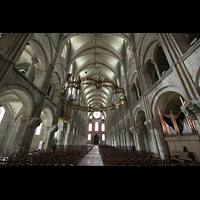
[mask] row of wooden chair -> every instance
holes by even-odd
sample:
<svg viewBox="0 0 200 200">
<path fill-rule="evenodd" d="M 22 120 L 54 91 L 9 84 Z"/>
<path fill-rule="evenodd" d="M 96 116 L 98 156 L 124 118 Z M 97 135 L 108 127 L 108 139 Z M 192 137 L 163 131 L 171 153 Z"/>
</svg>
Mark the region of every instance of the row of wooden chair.
<svg viewBox="0 0 200 200">
<path fill-rule="evenodd" d="M 111 147 L 112 148 L 107 148 L 109 147 L 107 144 L 105 149 L 105 145 L 99 145 L 100 152 L 105 166 L 160 166 L 167 165 L 168 163 L 155 156 L 155 155 L 150 152 L 146 151 L 140 151 L 124 150 Z"/>
<path fill-rule="evenodd" d="M 91 147 L 86 148 L 80 147 L 70 147 L 72 148 L 63 149 L 59 149 L 51 150 L 53 149 L 47 150 L 35 150 L 25 155 L 15 154 L 11 154 L 8 156 L 4 156 L 4 158 L 0 159 L 0 165 L 7 166 L 72 166 L 77 165 L 79 160 L 87 153 L 90 148 Z"/>
</svg>

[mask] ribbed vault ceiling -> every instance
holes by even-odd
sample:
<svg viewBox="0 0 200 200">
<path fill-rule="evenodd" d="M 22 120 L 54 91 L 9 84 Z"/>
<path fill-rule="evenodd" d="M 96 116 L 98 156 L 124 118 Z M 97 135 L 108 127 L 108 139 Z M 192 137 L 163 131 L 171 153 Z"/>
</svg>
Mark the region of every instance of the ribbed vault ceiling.
<svg viewBox="0 0 200 200">
<path fill-rule="evenodd" d="M 74 68 L 74 74 L 79 75 L 81 77 L 86 76 L 95 78 L 99 75 L 101 76 L 101 80 L 107 78 L 119 84 L 119 73 L 121 65 L 124 65 L 124 40 L 129 37 L 125 34 L 113 33 L 81 33 L 79 34 L 74 34 L 74 36 L 70 38 L 71 44 L 70 48 L 69 63 L 68 63 L 70 67 L 73 62 Z M 103 87 L 97 90 L 95 86 L 84 85 L 81 90 L 84 102 L 88 106 L 96 107 L 101 105 L 106 106 L 110 106 L 112 102 L 111 101 L 111 89 Z M 96 63 L 94 66 L 94 59 Z"/>
</svg>

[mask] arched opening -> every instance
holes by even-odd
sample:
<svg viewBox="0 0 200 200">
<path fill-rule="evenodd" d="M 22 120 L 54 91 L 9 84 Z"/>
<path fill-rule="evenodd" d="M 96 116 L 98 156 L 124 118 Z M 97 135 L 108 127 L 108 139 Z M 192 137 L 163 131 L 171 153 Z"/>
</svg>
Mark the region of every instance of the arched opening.
<svg viewBox="0 0 200 200">
<path fill-rule="evenodd" d="M 135 129 L 137 133 L 138 142 L 139 144 L 139 148 L 138 146 L 139 150 L 141 150 L 152 151 L 153 153 L 153 146 L 151 133 L 144 124 L 144 123 L 146 120 L 145 114 L 143 110 L 139 110 L 137 113 L 136 118 L 136 129 Z"/>
<path fill-rule="evenodd" d="M 1 111 L 3 118 L 1 119 L 0 128 L 0 153 L 4 153 L 8 154 L 11 153 L 18 130 L 21 123 L 21 118 L 31 117 L 32 108 L 32 104 L 28 94 L 26 94 L 24 90 L 18 89 L 15 88 L 19 86 L 7 86 L 7 91 L 2 88 L 2 92 L 0 95 L 1 108 L 5 109 L 4 115 L 2 110 L 2 113 Z"/>
<path fill-rule="evenodd" d="M 154 65 L 152 60 L 149 59 L 146 63 L 144 67 L 144 75 L 147 88 L 151 87 L 159 78 Z"/>
<path fill-rule="evenodd" d="M 155 49 L 154 54 L 152 59 L 147 60 L 147 61 L 144 68 L 144 74 L 147 87 L 148 88 L 150 87 L 162 77 L 170 68 L 170 67 L 164 52 L 162 46 L 158 45 Z"/>
<path fill-rule="evenodd" d="M 45 55 L 42 49 L 38 43 L 32 40 L 30 40 L 26 46 L 19 59 L 15 67 L 25 76 L 39 88 L 41 88 L 43 83 L 46 76 L 47 69 L 46 68 L 46 60 Z"/>
<path fill-rule="evenodd" d="M 162 46 L 158 46 L 155 52 L 155 56 L 154 60 L 156 63 L 159 69 L 160 74 L 162 77 L 165 73 L 170 67 L 164 52 Z"/>
<path fill-rule="evenodd" d="M 187 34 L 186 38 L 185 38 L 188 43 L 190 47 L 194 45 L 199 39 L 200 37 L 200 33 L 187 33 Z"/>
<path fill-rule="evenodd" d="M 50 130 L 52 125 L 53 119 L 52 111 L 48 108 L 45 108 L 41 113 L 40 115 L 41 123 L 36 129 L 34 133 L 34 134 L 31 145 L 30 150 L 30 151 L 38 149 L 40 143 L 43 141 L 43 146 L 42 146 L 45 150 L 47 147 L 47 146 L 49 138 Z M 37 129 L 39 129 L 38 131 L 37 133 Z"/>
<path fill-rule="evenodd" d="M 96 135 L 94 137 L 94 145 L 98 145 L 99 143 L 99 137 L 100 136 Z"/>
<path fill-rule="evenodd" d="M 192 121 L 188 119 L 182 111 L 181 109 L 182 103 L 180 99 L 180 96 L 184 102 L 184 98 L 178 93 L 174 92 L 170 91 L 172 92 L 167 92 L 161 95 L 158 100 L 156 104 L 157 106 L 155 107 L 159 108 L 157 111 L 157 115 L 159 116 L 161 127 L 162 125 L 163 134 L 168 137 L 171 136 L 179 136 L 192 135 L 196 134 L 196 127 L 195 122 Z"/>
<path fill-rule="evenodd" d="M 43 141 L 43 137 L 45 130 L 47 119 L 47 118 L 43 111 L 42 110 L 40 117 L 42 121 L 38 127 L 36 127 L 32 141 L 30 149 L 30 151 L 38 149 L 38 148 L 40 145 L 41 141 Z"/>
<path fill-rule="evenodd" d="M 156 70 L 154 65 L 151 60 L 148 64 L 148 67 L 147 68 L 149 72 L 151 79 L 150 85 L 155 83 L 159 78 L 156 71 Z"/>
<path fill-rule="evenodd" d="M 31 80 L 33 79 L 35 68 L 35 61 L 34 64 L 33 63 L 31 59 L 33 56 L 33 50 L 30 44 L 28 43 L 25 48 L 20 57 L 15 67 L 25 76 Z M 32 67 L 33 69 L 32 74 L 30 73 L 29 68 L 31 65 L 32 64 L 33 65 Z M 27 72 L 29 75 L 27 76 Z M 29 70 L 29 73 L 28 72 Z"/>
</svg>

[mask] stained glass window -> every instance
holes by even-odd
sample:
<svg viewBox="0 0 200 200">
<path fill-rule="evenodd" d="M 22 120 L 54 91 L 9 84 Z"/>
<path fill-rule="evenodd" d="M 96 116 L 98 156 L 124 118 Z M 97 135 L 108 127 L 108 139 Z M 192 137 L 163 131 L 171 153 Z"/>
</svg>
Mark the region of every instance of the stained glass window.
<svg viewBox="0 0 200 200">
<path fill-rule="evenodd" d="M 98 111 L 93 113 L 94 118 L 99 118 L 101 115 L 102 114 Z"/>
<path fill-rule="evenodd" d="M 89 123 L 89 131 L 92 131 L 92 123 Z"/>
<path fill-rule="evenodd" d="M 101 124 L 101 131 L 105 131 L 105 124 Z"/>
<path fill-rule="evenodd" d="M 98 123 L 99 122 L 95 122 L 95 131 L 98 131 L 98 125 L 99 127 Z"/>
</svg>

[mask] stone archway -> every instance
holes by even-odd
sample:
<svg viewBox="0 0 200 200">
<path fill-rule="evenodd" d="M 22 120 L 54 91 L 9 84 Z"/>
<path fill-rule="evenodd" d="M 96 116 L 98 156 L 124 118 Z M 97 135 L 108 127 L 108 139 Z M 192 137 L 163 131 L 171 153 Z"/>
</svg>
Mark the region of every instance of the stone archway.
<svg viewBox="0 0 200 200">
<path fill-rule="evenodd" d="M 22 131 L 18 132 L 20 126 L 22 126 L 22 121 L 30 118 L 31 114 L 33 110 L 33 100 L 30 96 L 30 95 L 25 88 L 18 86 L 14 85 L 10 85 L 2 88 L 0 92 L 0 99 L 1 105 L 5 110 L 5 114 L 1 122 L 0 127 L 0 152 L 3 153 L 8 153 L 6 154 L 12 153 L 14 147 L 17 143 L 19 147 L 21 143 L 25 132 Z"/>
</svg>

